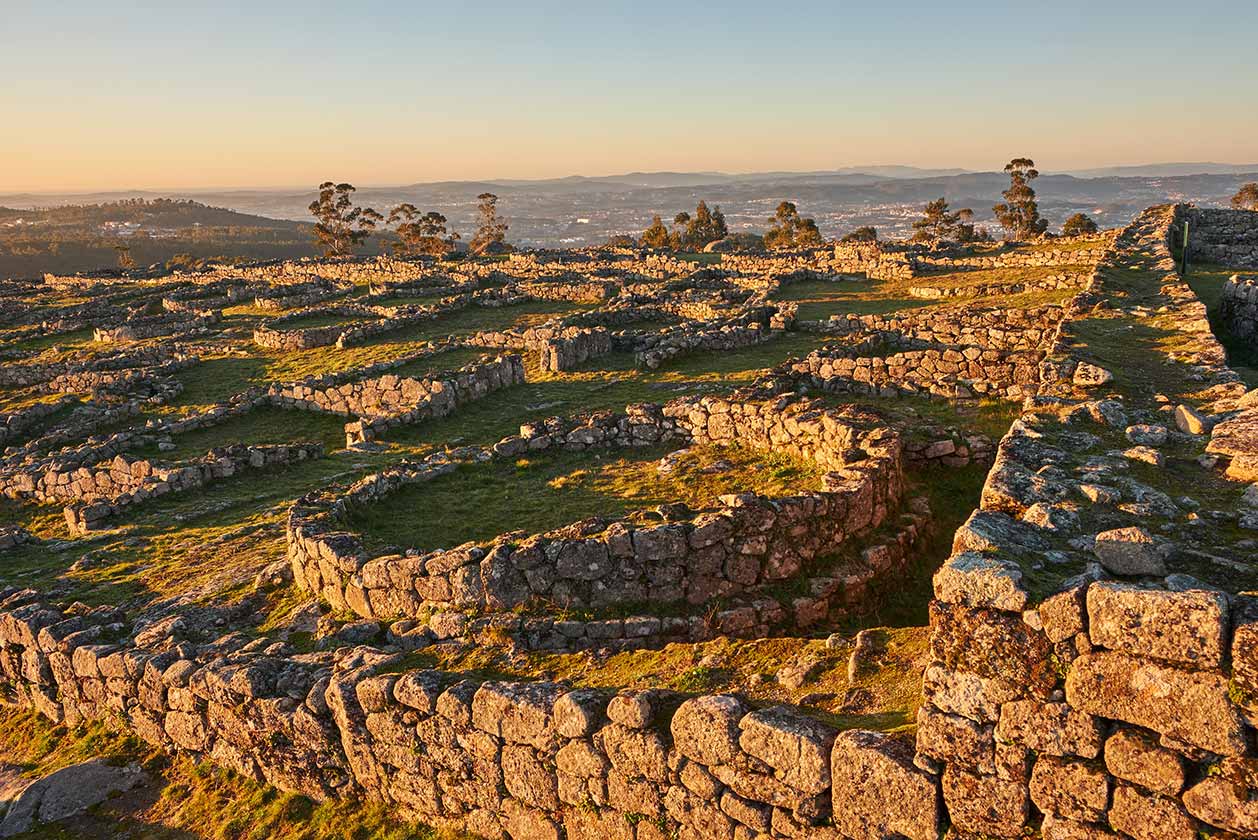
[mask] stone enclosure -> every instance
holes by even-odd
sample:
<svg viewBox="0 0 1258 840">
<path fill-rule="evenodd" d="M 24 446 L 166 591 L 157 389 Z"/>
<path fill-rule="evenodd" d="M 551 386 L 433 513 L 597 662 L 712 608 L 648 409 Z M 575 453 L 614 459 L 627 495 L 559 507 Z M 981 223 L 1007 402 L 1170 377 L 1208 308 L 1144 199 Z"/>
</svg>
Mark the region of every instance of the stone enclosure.
<svg viewBox="0 0 1258 840">
<path fill-rule="evenodd" d="M 1046 840 L 1258 836 L 1258 565 L 1258 397 L 1211 330 L 1212 318 L 1238 342 L 1254 338 L 1254 214 L 1176 206 L 1150 208 L 1125 228 L 1084 240 L 935 248 L 899 243 L 834 244 L 803 252 L 684 256 L 627 249 L 541 251 L 483 260 L 359 258 L 13 281 L 5 297 L 90 293 L 98 306 L 4 306 L 0 486 L 15 520 L 0 527 L 5 573 L 0 610 L 0 684 L 6 700 L 70 726 L 100 720 L 155 745 L 318 800 L 357 797 L 383 802 L 397 816 L 489 838 L 677 838 L 869 840 L 1042 836 Z M 373 548 L 354 516 L 405 488 L 421 492 L 451 474 L 553 453 L 625 453 L 650 447 L 747 449 L 797 458 L 820 478 L 782 493 L 732 492 L 698 505 L 668 504 L 619 518 L 588 516 L 556 529 L 520 528 L 469 544 Z M 815 658 L 762 667 L 745 684 L 706 688 L 731 662 L 712 663 L 707 642 L 850 652 L 841 691 L 806 690 L 824 664 Z M 1186 220 L 1192 258 L 1235 270 L 1209 312 L 1192 277 L 1179 277 L 1174 249 Z M 683 677 L 648 686 L 606 676 L 618 656 L 684 660 Z M 894 607 L 919 621 L 921 647 L 898 653 L 870 642 Z M 99 607 L 111 552 L 126 553 L 144 587 Z M 148 545 L 179 554 L 196 586 L 171 591 Z M 886 725 L 892 694 L 907 710 Z"/>
</svg>

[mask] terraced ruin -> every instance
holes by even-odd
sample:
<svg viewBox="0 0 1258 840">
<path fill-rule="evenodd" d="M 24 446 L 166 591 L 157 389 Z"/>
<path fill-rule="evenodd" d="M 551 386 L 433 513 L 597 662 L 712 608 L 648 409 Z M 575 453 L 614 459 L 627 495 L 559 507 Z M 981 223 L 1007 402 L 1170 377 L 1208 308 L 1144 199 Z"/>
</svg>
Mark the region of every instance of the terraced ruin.
<svg viewBox="0 0 1258 840">
<path fill-rule="evenodd" d="M 1126 228 L 1089 237 L 935 249 L 898 243 L 835 244 L 796 252 L 683 256 L 635 249 L 538 251 L 456 260 L 367 258 L 264 263 L 183 273 L 132 271 L 6 282 L 0 290 L 0 583 L 0 686 L 12 707 L 0 734 L 20 726 L 73 753 L 87 736 L 106 759 L 148 762 L 158 787 L 199 769 L 241 798 L 282 796 L 307 819 L 412 826 L 486 838 L 835 838 L 1040 837 L 1058 839 L 1258 836 L 1258 465 L 1258 213 L 1151 207 Z M 93 819 L 134 828 L 137 811 L 106 801 Z M 1185 278 L 1176 245 L 1185 219 L 1192 230 Z M 34 827 L 34 812 L 7 816 L 0 833 Z"/>
</svg>

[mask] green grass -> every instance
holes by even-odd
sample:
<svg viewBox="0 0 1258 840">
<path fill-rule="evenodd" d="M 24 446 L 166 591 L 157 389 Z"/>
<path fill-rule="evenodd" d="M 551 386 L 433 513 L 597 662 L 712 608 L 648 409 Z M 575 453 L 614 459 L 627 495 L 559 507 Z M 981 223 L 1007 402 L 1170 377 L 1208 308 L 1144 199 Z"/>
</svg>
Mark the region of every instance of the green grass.
<svg viewBox="0 0 1258 840">
<path fill-rule="evenodd" d="M 357 321 L 370 320 L 372 316 L 368 315 L 361 316 L 333 313 L 311 312 L 285 321 L 274 328 L 284 331 L 295 330 L 300 330 L 349 324 Z"/>
<path fill-rule="evenodd" d="M 1227 352 L 1229 364 L 1242 378 L 1249 388 L 1258 388 L 1258 348 L 1249 343 L 1234 338 L 1221 320 L 1219 310 L 1223 285 L 1232 275 L 1252 273 L 1252 270 L 1233 269 L 1213 264 L 1204 263 L 1190 265 L 1185 281 L 1206 305 L 1212 329 Z"/>
<path fill-rule="evenodd" d="M 824 320 L 835 314 L 885 314 L 901 310 L 933 306 L 935 302 L 910 298 L 907 293 L 907 285 L 900 282 L 873 280 L 861 277 L 843 277 L 837 280 L 811 280 L 787 284 L 772 296 L 774 300 L 800 303 L 796 316 L 802 320 Z"/>
<path fill-rule="evenodd" d="M 466 365 L 491 357 L 496 351 L 490 349 L 474 347 L 453 349 L 421 357 L 388 372 L 398 376 L 421 379 L 439 373 L 456 370 Z"/>
<path fill-rule="evenodd" d="M 737 447 L 694 449 L 672 474 L 660 475 L 655 468 L 661 456 L 676 447 L 658 446 L 649 448 L 596 450 L 578 453 L 543 453 L 514 460 L 467 465 L 448 475 L 401 488 L 373 505 L 353 509 L 349 521 L 374 546 L 394 545 L 428 550 L 487 540 L 508 531 L 544 532 L 594 515 L 614 518 L 669 502 L 682 501 L 697 509 L 709 505 L 722 493 L 750 491 L 779 496 L 816 488 L 820 477 L 813 466 L 787 455 Z M 715 472 L 705 471 L 721 459 L 729 462 L 730 468 Z"/>
<path fill-rule="evenodd" d="M 328 453 L 345 447 L 344 425 L 346 418 L 318 412 L 283 409 L 278 407 L 263 406 L 215 425 L 173 436 L 172 441 L 176 446 L 175 450 L 163 452 L 154 447 L 143 452 L 146 456 L 171 461 L 200 457 L 211 449 L 234 444 L 256 445 L 307 442 L 321 442 Z"/>
</svg>

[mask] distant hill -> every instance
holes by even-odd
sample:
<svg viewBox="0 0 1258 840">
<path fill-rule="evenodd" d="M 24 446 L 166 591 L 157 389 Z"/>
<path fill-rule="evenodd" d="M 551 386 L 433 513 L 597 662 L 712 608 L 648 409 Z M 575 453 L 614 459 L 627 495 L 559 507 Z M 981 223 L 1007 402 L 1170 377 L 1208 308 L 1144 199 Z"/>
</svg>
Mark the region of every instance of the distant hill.
<svg viewBox="0 0 1258 840">
<path fill-rule="evenodd" d="M 1067 173 L 1082 178 L 1117 177 L 1156 177 L 1202 175 L 1222 175 L 1258 172 L 1258 163 L 1241 165 L 1204 162 L 1186 162 L 1139 165 L 1117 166 L 1071 171 Z"/>
<path fill-rule="evenodd" d="M 38 276 L 44 272 L 73 272 L 117 265 L 120 246 L 138 266 L 165 262 L 179 255 L 183 261 L 222 257 L 254 259 L 313 255 L 310 223 L 267 217 L 209 205 L 187 199 L 159 197 L 154 199 L 131 197 L 100 203 L 18 208 L 0 206 L 0 277 Z"/>
</svg>

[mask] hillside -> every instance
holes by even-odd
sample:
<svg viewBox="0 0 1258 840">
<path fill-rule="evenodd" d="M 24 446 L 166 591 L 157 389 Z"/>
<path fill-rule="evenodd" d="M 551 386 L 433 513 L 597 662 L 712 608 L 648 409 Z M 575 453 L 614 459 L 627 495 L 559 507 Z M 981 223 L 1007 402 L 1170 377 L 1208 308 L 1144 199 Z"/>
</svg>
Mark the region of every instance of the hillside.
<svg viewBox="0 0 1258 840">
<path fill-rule="evenodd" d="M 194 258 L 229 257 L 254 259 L 278 257 L 291 258 L 313 254 L 309 224 L 254 215 L 183 199 L 155 198 L 131 198 L 114 201 L 21 209 L 0 206 L 0 277 L 28 277 L 47 271 L 67 273 L 117 264 L 119 247 L 126 248 L 132 260 L 141 265 L 167 261 L 179 254 Z"/>
</svg>

